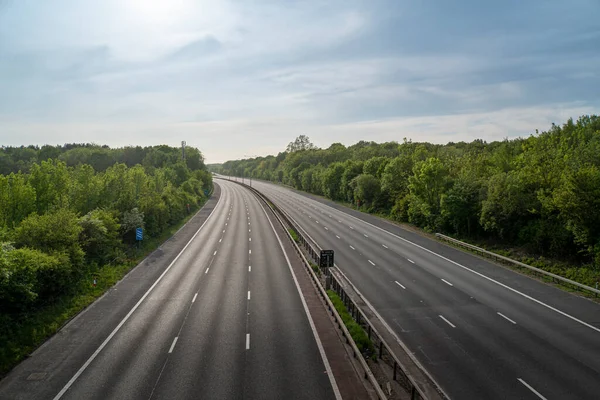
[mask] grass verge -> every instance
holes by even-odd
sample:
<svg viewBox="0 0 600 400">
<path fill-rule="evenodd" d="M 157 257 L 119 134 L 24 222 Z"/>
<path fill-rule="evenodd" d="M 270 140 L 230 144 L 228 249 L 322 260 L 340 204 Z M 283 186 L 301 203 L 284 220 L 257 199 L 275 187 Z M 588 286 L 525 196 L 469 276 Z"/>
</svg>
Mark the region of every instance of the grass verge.
<svg viewBox="0 0 600 400">
<path fill-rule="evenodd" d="M 8 316 L 0 313 L 0 377 L 4 376 L 15 366 L 51 336 L 57 332 L 62 326 L 101 296 L 159 246 L 173 235 L 186 223 L 190 220 L 203 205 L 202 203 L 179 223 L 170 227 L 158 237 L 146 240 L 134 256 L 125 263 L 114 265 L 106 265 L 100 268 L 96 272 L 80 282 L 76 294 L 64 296 L 52 304 L 21 317 L 16 321 Z M 97 279 L 97 286 L 93 286 L 93 274 Z"/>
<path fill-rule="evenodd" d="M 293 240 L 297 243 L 299 243 L 299 237 L 297 233 L 294 229 L 290 228 L 289 227 L 288 231 L 290 234 Z"/>
<path fill-rule="evenodd" d="M 342 319 L 351 336 L 361 353 L 367 356 L 374 357 L 375 355 L 375 349 L 373 343 L 369 338 L 367 334 L 361 326 L 352 318 L 343 302 L 336 292 L 331 289 L 327 291 L 328 296 Z"/>
</svg>

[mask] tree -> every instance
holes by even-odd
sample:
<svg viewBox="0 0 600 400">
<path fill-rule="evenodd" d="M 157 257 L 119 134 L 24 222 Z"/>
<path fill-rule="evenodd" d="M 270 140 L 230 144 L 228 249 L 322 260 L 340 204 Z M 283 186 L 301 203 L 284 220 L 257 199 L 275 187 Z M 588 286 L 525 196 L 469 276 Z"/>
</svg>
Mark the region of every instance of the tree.
<svg viewBox="0 0 600 400">
<path fill-rule="evenodd" d="M 368 174 L 362 174 L 353 179 L 354 193 L 354 200 L 359 204 L 367 206 L 371 206 L 379 194 L 380 190 L 380 183 L 378 179 L 372 175 Z"/>
<path fill-rule="evenodd" d="M 315 145 L 311 143 L 309 137 L 305 135 L 301 135 L 296 138 L 294 142 L 290 142 L 287 147 L 287 152 L 290 153 L 303 150 L 313 150 L 318 148 Z"/>
</svg>

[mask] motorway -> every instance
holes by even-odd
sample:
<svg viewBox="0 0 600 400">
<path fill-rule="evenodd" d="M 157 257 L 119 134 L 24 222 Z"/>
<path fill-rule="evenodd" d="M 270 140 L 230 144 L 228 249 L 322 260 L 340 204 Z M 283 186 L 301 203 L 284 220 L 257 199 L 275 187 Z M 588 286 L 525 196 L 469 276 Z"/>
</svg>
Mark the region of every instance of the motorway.
<svg viewBox="0 0 600 400">
<path fill-rule="evenodd" d="M 522 275 L 372 216 L 355 211 L 320 198 L 262 181 L 253 181 L 252 185 L 290 215 L 320 247 L 335 250 L 336 265 L 350 280 L 399 339 L 406 344 L 418 361 L 433 377 L 451 399 L 600 399 L 600 305 Z"/>
<path fill-rule="evenodd" d="M 282 247 L 265 208 L 250 191 L 233 183 L 220 181 L 220 199 L 205 222 L 156 282 L 114 328 L 109 336 L 95 349 L 89 349 L 76 365 L 62 363 L 47 373 L 49 384 L 39 386 L 39 393 L 27 392 L 20 388 L 28 383 L 18 366 L 0 386 L 0 398 L 127 399 L 336 399 L 317 340 Z M 51 353 L 44 351 L 25 362 L 37 362 L 37 368 L 44 368 L 44 353 L 51 363 Z M 68 325 L 65 334 L 77 334 Z M 65 369 L 71 371 L 67 376 L 60 371 Z M 48 393 L 48 385 L 56 389 Z"/>
</svg>

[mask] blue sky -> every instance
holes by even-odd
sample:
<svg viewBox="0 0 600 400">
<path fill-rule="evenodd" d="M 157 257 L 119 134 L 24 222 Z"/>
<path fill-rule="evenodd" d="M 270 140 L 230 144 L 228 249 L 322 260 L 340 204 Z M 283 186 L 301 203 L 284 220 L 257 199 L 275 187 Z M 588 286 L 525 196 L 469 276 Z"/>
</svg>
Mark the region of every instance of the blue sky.
<svg viewBox="0 0 600 400">
<path fill-rule="evenodd" d="M 167 143 L 175 146 L 182 140 L 201 149 L 209 163 L 279 152 L 298 135 L 306 134 L 321 148 L 337 141 L 349 145 L 361 140 L 386 141 L 408 139 L 441 143 L 479 138 L 489 141 L 530 134 L 579 115 L 600 112 L 600 23 L 600 3 L 596 0 L 461 1 L 343 0 L 205 0 L 135 0 L 67 1 L 0 0 L 0 144 L 9 145 L 79 142 L 93 142 L 117 146 Z"/>
</svg>

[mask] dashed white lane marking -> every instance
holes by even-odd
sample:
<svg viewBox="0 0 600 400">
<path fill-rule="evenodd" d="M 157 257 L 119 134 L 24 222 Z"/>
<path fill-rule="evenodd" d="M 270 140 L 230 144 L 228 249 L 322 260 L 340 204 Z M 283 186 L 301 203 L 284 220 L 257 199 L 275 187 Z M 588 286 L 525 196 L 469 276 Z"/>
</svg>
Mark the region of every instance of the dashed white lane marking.
<svg viewBox="0 0 600 400">
<path fill-rule="evenodd" d="M 384 244 L 382 244 L 383 247 L 387 249 L 389 248 Z"/>
<path fill-rule="evenodd" d="M 409 262 L 414 264 L 416 263 L 412 260 L 411 259 L 407 259 Z"/>
<path fill-rule="evenodd" d="M 249 350 L 250 346 L 250 335 L 248 332 L 246 335 L 246 350 Z"/>
<path fill-rule="evenodd" d="M 341 239 L 337 234 L 336 237 L 336 238 Z"/>
<path fill-rule="evenodd" d="M 402 288 L 402 289 L 406 289 L 406 287 L 401 284 L 397 281 L 394 282 Z"/>
<path fill-rule="evenodd" d="M 251 240 L 253 239 L 249 238 L 249 242 L 253 241 Z"/>
<path fill-rule="evenodd" d="M 354 227 L 350 226 L 350 229 L 354 230 Z"/>
<path fill-rule="evenodd" d="M 214 256 L 216 256 L 217 252 L 216 250 L 213 255 Z"/>
<path fill-rule="evenodd" d="M 222 241 L 222 237 L 220 240 L 219 238 L 219 243 L 223 242 Z"/>
<path fill-rule="evenodd" d="M 251 229 L 248 230 L 250 234 L 251 230 Z"/>
<path fill-rule="evenodd" d="M 338 220 L 338 223 L 342 223 L 342 221 L 340 220 Z"/>
<path fill-rule="evenodd" d="M 249 266 L 248 269 L 249 272 L 251 272 L 251 266 Z"/>
<path fill-rule="evenodd" d="M 192 300 L 192 303 L 194 303 L 197 297 L 198 293 L 195 293 L 195 294 Z"/>
<path fill-rule="evenodd" d="M 211 267 L 208 267 L 205 272 L 206 275 L 209 271 L 209 268 Z"/>
<path fill-rule="evenodd" d="M 453 324 L 451 322 L 441 315 L 438 316 L 453 328 L 455 328 L 457 327 Z"/>
<path fill-rule="evenodd" d="M 225 233 L 225 230 L 223 230 L 223 233 Z"/>
<path fill-rule="evenodd" d="M 320 221 L 316 220 L 316 223 L 319 224 L 319 222 Z"/>
<path fill-rule="evenodd" d="M 445 283 L 450 286 L 453 286 L 453 284 L 442 278 L 441 280 Z"/>
<path fill-rule="evenodd" d="M 355 248 L 354 247 L 350 245 L 349 247 L 353 250 L 355 250 Z"/>
<path fill-rule="evenodd" d="M 175 346 L 178 339 L 178 337 L 175 337 L 173 342 L 168 352 L 169 354 L 172 353 L 173 350 Z"/>
<path fill-rule="evenodd" d="M 370 237 L 366 234 L 363 235 L 367 238 Z"/>
<path fill-rule="evenodd" d="M 328 227 L 323 227 L 326 229 L 324 230 L 329 230 Z"/>
<path fill-rule="evenodd" d="M 251 254 L 251 248 L 249 251 L 249 254 Z"/>
<path fill-rule="evenodd" d="M 251 298 L 251 293 L 249 290 L 248 293 L 247 299 L 250 300 Z"/>
<path fill-rule="evenodd" d="M 375 266 L 375 263 L 370 260 L 367 261 L 374 266 Z"/>
<path fill-rule="evenodd" d="M 530 385 L 522 379 L 520 378 L 518 378 L 519 383 L 520 382 L 541 399 L 543 400 L 547 400 L 546 397 L 545 397 L 542 395 Z"/>
<path fill-rule="evenodd" d="M 509 318 L 503 314 L 499 312 L 497 312 L 497 314 L 507 320 L 513 324 L 515 324 L 517 323 L 513 320 Z"/>
</svg>

